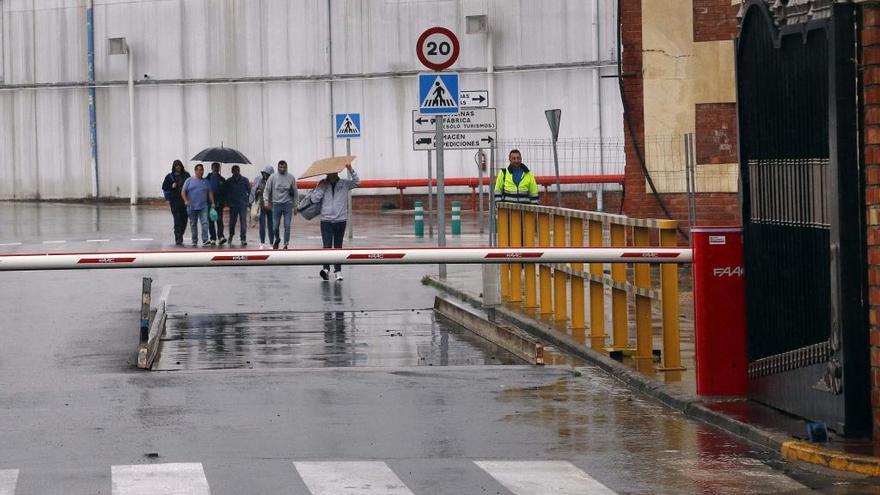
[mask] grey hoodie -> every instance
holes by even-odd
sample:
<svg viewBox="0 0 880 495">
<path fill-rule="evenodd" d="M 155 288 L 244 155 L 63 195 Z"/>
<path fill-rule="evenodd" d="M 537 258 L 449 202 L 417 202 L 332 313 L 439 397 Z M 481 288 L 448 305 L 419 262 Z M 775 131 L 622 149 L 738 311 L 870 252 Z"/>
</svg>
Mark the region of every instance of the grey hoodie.
<svg viewBox="0 0 880 495">
<path fill-rule="evenodd" d="M 293 174 L 288 171 L 285 175 L 278 172 L 271 175 L 267 182 L 264 194 L 264 198 L 266 202 L 270 202 L 274 205 L 289 204 L 296 204 L 298 195 L 297 191 L 295 178 Z"/>
<path fill-rule="evenodd" d="M 320 220 L 335 223 L 347 221 L 348 197 L 349 191 L 359 186 L 359 176 L 352 169 L 352 178 L 349 180 L 340 177 L 334 187 L 329 181 L 325 179 L 320 181 L 311 195 L 311 200 L 315 203 L 321 203 L 321 207 Z"/>
</svg>

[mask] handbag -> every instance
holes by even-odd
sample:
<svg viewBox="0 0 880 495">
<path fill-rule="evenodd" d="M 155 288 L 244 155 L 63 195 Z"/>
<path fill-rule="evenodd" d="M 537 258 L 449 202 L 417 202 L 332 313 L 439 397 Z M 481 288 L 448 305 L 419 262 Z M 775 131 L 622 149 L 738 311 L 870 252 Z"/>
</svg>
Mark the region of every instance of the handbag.
<svg viewBox="0 0 880 495">
<path fill-rule="evenodd" d="M 321 208 L 321 203 L 313 202 L 311 192 L 301 199 L 297 206 L 298 213 L 303 216 L 306 220 L 310 220 L 320 214 Z"/>
</svg>

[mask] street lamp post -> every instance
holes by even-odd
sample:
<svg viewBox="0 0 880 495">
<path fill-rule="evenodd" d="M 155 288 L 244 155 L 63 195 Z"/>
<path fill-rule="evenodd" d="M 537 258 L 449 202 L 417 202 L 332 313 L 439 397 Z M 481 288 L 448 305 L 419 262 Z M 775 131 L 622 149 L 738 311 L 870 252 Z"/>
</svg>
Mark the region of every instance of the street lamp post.
<svg viewBox="0 0 880 495">
<path fill-rule="evenodd" d="M 111 55 L 127 55 L 128 73 L 128 85 L 130 145 L 130 204 L 134 206 L 137 202 L 137 166 L 135 122 L 133 53 L 125 37 L 108 39 L 109 48 L 108 53 Z"/>
</svg>

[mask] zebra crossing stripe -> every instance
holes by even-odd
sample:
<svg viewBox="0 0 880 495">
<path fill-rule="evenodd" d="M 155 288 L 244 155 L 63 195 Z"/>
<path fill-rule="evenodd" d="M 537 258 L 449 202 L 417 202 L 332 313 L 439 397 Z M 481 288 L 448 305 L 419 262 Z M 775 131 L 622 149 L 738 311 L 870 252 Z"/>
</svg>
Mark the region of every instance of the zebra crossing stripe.
<svg viewBox="0 0 880 495">
<path fill-rule="evenodd" d="M 354 462 L 294 462 L 294 466 L 308 488 L 312 495 L 414 495 L 384 462 Z"/>
<path fill-rule="evenodd" d="M 210 489 L 201 463 L 166 463 L 162 464 L 130 465 L 111 466 L 111 495 L 210 495 Z"/>
<path fill-rule="evenodd" d="M 16 490 L 17 481 L 19 472 L 17 469 L 6 469 L 4 470 L 0 470 L 0 495 L 14 495 Z"/>
<path fill-rule="evenodd" d="M 567 461 L 475 461 L 475 464 L 485 471 L 509 490 L 516 495 L 612 495 L 616 493 L 600 483 Z"/>
</svg>

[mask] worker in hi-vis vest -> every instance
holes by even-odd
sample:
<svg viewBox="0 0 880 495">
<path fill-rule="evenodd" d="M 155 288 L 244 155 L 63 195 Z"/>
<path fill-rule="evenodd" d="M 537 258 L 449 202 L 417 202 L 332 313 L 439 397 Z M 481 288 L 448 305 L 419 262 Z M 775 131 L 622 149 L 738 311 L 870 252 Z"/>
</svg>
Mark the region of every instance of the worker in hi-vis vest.
<svg viewBox="0 0 880 495">
<path fill-rule="evenodd" d="M 522 157 L 519 150 L 513 149 L 509 154 L 509 166 L 505 169 L 501 169 L 495 183 L 495 193 L 497 201 L 506 202 L 530 204 L 538 204 L 539 200 L 538 189 L 536 180 L 534 176 L 522 162 Z"/>
</svg>

